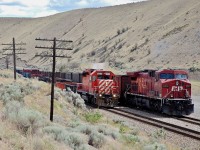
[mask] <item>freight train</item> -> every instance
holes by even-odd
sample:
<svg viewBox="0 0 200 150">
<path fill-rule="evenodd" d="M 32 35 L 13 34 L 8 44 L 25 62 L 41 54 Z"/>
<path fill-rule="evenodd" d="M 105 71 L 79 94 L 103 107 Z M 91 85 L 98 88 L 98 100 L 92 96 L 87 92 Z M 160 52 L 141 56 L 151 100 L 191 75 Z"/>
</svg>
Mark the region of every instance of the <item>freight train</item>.
<svg viewBox="0 0 200 150">
<path fill-rule="evenodd" d="M 118 105 L 118 104 L 143 108 L 147 108 L 151 110 L 156 111 L 170 115 L 182 116 L 183 115 L 188 115 L 194 112 L 194 104 L 192 104 L 191 93 L 191 84 L 189 80 L 187 71 L 183 70 L 163 69 L 165 70 L 145 70 L 132 72 L 128 72 L 124 75 L 116 75 L 112 72 L 103 70 L 88 69 L 80 73 L 64 73 L 56 72 L 56 86 L 62 89 L 71 90 L 75 92 L 79 93 L 84 100 L 89 103 L 95 104 L 98 106 L 104 106 L 113 107 Z M 37 77 L 41 80 L 46 82 L 50 82 L 52 73 L 50 72 L 36 71 L 35 69 L 33 72 L 26 69 L 18 72 L 26 75 L 29 74 L 28 77 Z"/>
</svg>

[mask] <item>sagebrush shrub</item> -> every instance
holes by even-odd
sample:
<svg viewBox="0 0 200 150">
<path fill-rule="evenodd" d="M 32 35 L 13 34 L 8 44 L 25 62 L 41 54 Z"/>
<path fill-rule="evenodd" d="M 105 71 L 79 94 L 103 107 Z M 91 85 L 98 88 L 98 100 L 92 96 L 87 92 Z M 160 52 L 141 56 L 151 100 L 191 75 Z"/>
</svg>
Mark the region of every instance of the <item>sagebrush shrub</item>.
<svg viewBox="0 0 200 150">
<path fill-rule="evenodd" d="M 86 108 L 85 102 L 80 96 L 80 95 L 71 91 L 65 91 L 57 90 L 57 94 L 58 93 L 57 95 L 60 95 L 64 97 L 65 98 L 65 102 L 66 100 L 68 103 L 72 103 L 73 105 L 77 107 L 85 110 Z"/>
<path fill-rule="evenodd" d="M 14 123 L 15 123 L 16 126 L 26 134 L 29 130 L 31 134 L 35 133 L 38 128 L 44 125 L 44 120 L 42 116 L 39 112 L 25 108 L 20 102 L 14 101 L 9 101 L 5 106 L 3 112 L 4 118 L 5 118 L 9 120 Z"/>
<path fill-rule="evenodd" d="M 124 135 L 124 137 L 125 141 L 129 144 L 134 144 L 138 142 L 140 142 L 140 140 L 138 136 L 129 134 L 128 134 Z"/>
<path fill-rule="evenodd" d="M 80 124 L 79 120 L 75 120 L 71 121 L 68 125 L 69 127 L 74 128 L 80 125 Z"/>
<path fill-rule="evenodd" d="M 33 150 L 44 150 L 45 148 L 45 142 L 40 138 L 42 137 L 37 137 L 33 138 Z"/>
<path fill-rule="evenodd" d="M 63 127 L 55 126 L 47 126 L 49 127 L 44 127 L 43 131 L 46 133 L 50 134 L 54 139 L 55 140 L 59 142 L 62 142 L 74 149 L 76 149 L 82 145 L 83 144 L 83 140 L 81 139 L 79 134 L 71 132 L 69 132 L 65 129 Z"/>
<path fill-rule="evenodd" d="M 162 144 L 155 143 L 151 143 L 151 144 L 144 146 L 144 148 L 142 149 L 147 150 L 167 150 L 166 146 Z"/>
<path fill-rule="evenodd" d="M 8 101 L 3 109 L 3 116 L 5 119 L 9 119 L 15 122 L 17 122 L 14 120 L 18 119 L 16 117 L 18 114 L 20 110 L 23 106 L 22 103 L 21 103 L 17 101 Z"/>
<path fill-rule="evenodd" d="M 61 134 L 67 131 L 64 130 L 64 128 L 57 126 L 48 126 L 43 128 L 43 132 L 51 135 L 54 139 L 54 140 L 59 141 L 63 139 L 63 138 Z"/>
<path fill-rule="evenodd" d="M 90 134 L 88 144 L 93 146 L 97 148 L 101 148 L 104 144 L 105 143 L 105 139 L 103 135 L 102 134 L 97 132 L 92 132 L 94 133 Z"/>
<path fill-rule="evenodd" d="M 24 96 L 31 94 L 33 92 L 34 88 L 31 83 L 32 82 L 29 82 L 24 85 L 20 83 L 16 82 L 12 83 L 8 85 L 2 86 L 0 88 L 0 99 L 3 100 L 4 105 L 5 104 L 9 101 L 16 101 L 23 102 L 24 100 L 23 101 Z"/>
<path fill-rule="evenodd" d="M 104 125 L 100 125 L 100 127 L 99 125 L 97 129 L 98 131 L 98 132 L 103 134 L 107 136 L 111 136 L 113 139 L 117 139 L 119 137 L 119 133 L 117 131 L 113 131 L 113 130 Z"/>
<path fill-rule="evenodd" d="M 75 133 L 71 133 L 67 135 L 65 139 L 65 143 L 74 149 L 78 149 L 83 143 L 83 141 L 80 136 L 79 134 Z"/>
<path fill-rule="evenodd" d="M 44 121 L 43 121 L 44 119 L 40 113 L 33 110 L 32 110 L 25 108 L 21 108 L 19 112 L 17 116 L 16 115 L 17 119 L 17 122 L 16 122 L 19 129 L 23 130 L 26 134 L 28 130 L 29 131 L 32 133 L 32 134 L 36 132 L 36 130 L 44 125 Z"/>
<path fill-rule="evenodd" d="M 96 130 L 94 127 L 87 125 L 84 124 L 79 126 L 76 128 L 77 131 L 83 133 L 87 135 L 89 135 L 95 130 Z"/>
<path fill-rule="evenodd" d="M 6 74 L 2 73 L 4 74 L 0 73 L 0 77 L 5 78 L 11 78 L 12 76 L 8 74 Z"/>
</svg>

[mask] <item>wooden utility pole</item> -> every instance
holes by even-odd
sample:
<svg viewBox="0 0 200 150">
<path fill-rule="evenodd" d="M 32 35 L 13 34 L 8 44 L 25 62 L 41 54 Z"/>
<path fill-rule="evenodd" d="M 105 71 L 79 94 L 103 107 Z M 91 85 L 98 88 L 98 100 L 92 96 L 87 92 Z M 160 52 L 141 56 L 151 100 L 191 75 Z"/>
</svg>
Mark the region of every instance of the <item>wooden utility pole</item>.
<svg viewBox="0 0 200 150">
<path fill-rule="evenodd" d="M 8 48 L 3 49 L 3 52 L 10 50 L 13 52 L 8 54 L 2 54 L 4 55 L 8 55 L 6 56 L 11 55 L 13 55 L 13 59 L 14 73 L 14 78 L 16 81 L 16 54 L 27 54 L 23 52 L 17 53 L 15 52 L 17 51 L 21 51 L 26 50 L 22 48 L 16 49 L 16 45 L 20 45 L 18 46 L 27 45 L 24 43 L 18 43 L 16 44 L 15 42 L 15 38 L 13 38 L 12 43 L 13 44 L 1 44 L 4 45 L 11 46 Z"/>
<path fill-rule="evenodd" d="M 5 61 L 6 65 L 6 69 L 9 69 L 9 60 L 8 56 L 6 56 L 6 60 Z"/>
<path fill-rule="evenodd" d="M 35 56 L 46 57 L 53 57 L 52 75 L 51 91 L 51 98 L 50 113 L 50 121 L 54 122 L 53 121 L 54 105 L 54 91 L 55 77 L 55 73 L 56 61 L 56 57 L 68 58 L 72 58 L 71 57 L 65 56 L 57 56 L 56 54 L 56 50 L 72 50 L 72 48 L 63 48 L 57 47 L 57 42 L 62 42 L 63 44 L 63 42 L 67 43 L 71 43 L 74 41 L 60 40 L 55 39 L 57 38 L 51 39 L 43 39 L 37 38 L 34 40 L 43 41 L 48 41 L 53 42 L 53 47 L 37 46 L 34 48 L 47 49 L 52 49 L 53 51 L 53 55 L 37 55 Z"/>
</svg>

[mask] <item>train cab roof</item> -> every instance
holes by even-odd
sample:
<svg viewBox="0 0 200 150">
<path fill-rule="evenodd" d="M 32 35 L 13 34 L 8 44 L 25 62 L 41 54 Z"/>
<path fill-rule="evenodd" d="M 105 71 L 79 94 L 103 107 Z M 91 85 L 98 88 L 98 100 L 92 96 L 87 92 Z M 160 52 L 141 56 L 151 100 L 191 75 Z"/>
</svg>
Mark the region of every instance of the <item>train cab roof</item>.
<svg viewBox="0 0 200 150">
<path fill-rule="evenodd" d="M 164 70 L 155 71 L 159 74 L 161 73 L 165 73 L 178 74 L 188 74 L 188 71 L 183 69 L 162 69 Z"/>
<path fill-rule="evenodd" d="M 127 75 L 133 77 L 137 77 L 139 74 L 148 73 L 156 72 L 156 70 L 152 69 L 146 69 L 144 70 L 132 72 L 127 72 Z"/>
<path fill-rule="evenodd" d="M 83 75 L 89 75 L 102 74 L 114 74 L 110 71 L 106 71 L 102 69 L 99 70 L 95 69 L 85 69 L 87 70 L 83 71 Z"/>
</svg>

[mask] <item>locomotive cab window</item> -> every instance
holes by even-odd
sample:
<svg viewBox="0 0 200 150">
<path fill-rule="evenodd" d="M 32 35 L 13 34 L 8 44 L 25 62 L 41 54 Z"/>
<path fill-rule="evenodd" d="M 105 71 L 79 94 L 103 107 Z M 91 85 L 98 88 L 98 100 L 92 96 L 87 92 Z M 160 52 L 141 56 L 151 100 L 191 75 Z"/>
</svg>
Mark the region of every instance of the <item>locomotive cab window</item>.
<svg viewBox="0 0 200 150">
<path fill-rule="evenodd" d="M 110 79 L 110 76 L 106 75 L 98 75 L 98 77 L 97 75 L 98 79 Z"/>
<path fill-rule="evenodd" d="M 175 77 L 177 79 L 187 79 L 187 75 L 185 74 L 176 74 Z"/>
<path fill-rule="evenodd" d="M 110 79 L 110 73 L 97 73 L 97 79 Z"/>
<path fill-rule="evenodd" d="M 91 82 L 96 81 L 96 76 L 90 76 L 89 82 L 90 81 Z"/>
<path fill-rule="evenodd" d="M 174 74 L 170 73 L 161 73 L 160 75 L 160 79 L 174 79 Z"/>
</svg>

